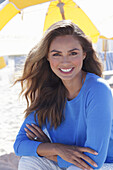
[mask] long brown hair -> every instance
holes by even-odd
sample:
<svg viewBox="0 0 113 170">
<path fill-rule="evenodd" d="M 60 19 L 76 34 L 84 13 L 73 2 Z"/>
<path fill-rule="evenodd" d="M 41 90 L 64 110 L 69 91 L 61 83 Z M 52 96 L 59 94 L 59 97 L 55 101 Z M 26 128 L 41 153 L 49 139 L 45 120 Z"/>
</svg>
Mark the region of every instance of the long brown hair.
<svg viewBox="0 0 113 170">
<path fill-rule="evenodd" d="M 25 117 L 27 117 L 32 111 L 36 111 L 35 116 L 35 121 L 36 119 L 36 115 L 38 118 L 38 122 L 40 127 L 48 122 L 50 122 L 51 127 L 57 128 L 61 123 L 64 119 L 64 115 L 63 111 L 65 106 L 67 95 L 67 90 L 63 84 L 60 78 L 55 75 L 51 69 L 48 61 L 47 58 L 48 53 L 50 45 L 53 39 L 58 36 L 68 35 L 72 35 L 77 39 L 78 39 L 82 47 L 84 52 L 86 52 L 86 57 L 83 62 L 83 65 L 82 70 L 93 73 L 99 76 L 102 76 L 102 67 L 101 63 L 97 57 L 92 45 L 91 41 L 90 41 L 79 27 L 70 21 L 64 20 L 56 23 L 51 26 L 45 33 L 41 40 L 29 53 L 25 63 L 22 77 L 16 80 L 21 82 L 22 89 L 21 94 L 23 94 L 25 97 L 27 101 L 27 108 L 25 112 Z"/>
</svg>

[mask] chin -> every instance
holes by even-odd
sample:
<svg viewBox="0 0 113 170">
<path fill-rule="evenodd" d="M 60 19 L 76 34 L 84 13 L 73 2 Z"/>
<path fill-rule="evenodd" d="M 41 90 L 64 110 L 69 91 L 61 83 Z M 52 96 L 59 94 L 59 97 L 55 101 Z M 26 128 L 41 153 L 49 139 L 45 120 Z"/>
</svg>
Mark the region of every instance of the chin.
<svg viewBox="0 0 113 170">
<path fill-rule="evenodd" d="M 70 77 L 72 78 L 67 78 L 61 77 L 63 78 L 59 77 L 62 81 L 70 81 L 74 78 Z"/>
</svg>

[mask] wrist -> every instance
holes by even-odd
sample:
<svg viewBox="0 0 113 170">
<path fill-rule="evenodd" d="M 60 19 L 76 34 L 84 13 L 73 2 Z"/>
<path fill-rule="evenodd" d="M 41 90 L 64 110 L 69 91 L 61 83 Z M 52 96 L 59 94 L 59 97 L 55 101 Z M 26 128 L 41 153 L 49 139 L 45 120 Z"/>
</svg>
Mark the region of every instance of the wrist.
<svg viewBox="0 0 113 170">
<path fill-rule="evenodd" d="M 55 143 L 43 143 L 39 144 L 39 145 L 37 149 L 37 154 L 40 156 L 48 156 L 57 155 L 58 151 L 58 145 Z"/>
<path fill-rule="evenodd" d="M 60 146 L 63 144 L 57 143 L 52 144 L 54 145 L 53 150 L 55 154 L 56 152 L 56 155 L 59 155 L 60 150 Z"/>
</svg>

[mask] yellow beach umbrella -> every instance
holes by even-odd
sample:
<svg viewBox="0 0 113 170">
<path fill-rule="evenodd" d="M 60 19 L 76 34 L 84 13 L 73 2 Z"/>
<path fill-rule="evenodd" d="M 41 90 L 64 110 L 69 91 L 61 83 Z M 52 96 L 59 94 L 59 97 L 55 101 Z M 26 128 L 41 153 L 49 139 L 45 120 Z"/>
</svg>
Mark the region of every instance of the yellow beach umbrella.
<svg viewBox="0 0 113 170">
<path fill-rule="evenodd" d="M 48 11 L 45 18 L 44 31 L 50 26 L 54 23 L 63 19 L 70 20 L 75 23 L 82 29 L 84 33 L 92 39 L 93 43 L 96 43 L 98 39 L 99 35 L 99 32 L 95 26 L 91 21 L 89 18 L 77 4 L 72 0 L 55 0 L 57 1 L 52 1 L 49 6 Z M 2 8 L 0 12 L 0 30 L 5 26 L 8 21 L 12 19 L 17 13 L 21 12 L 21 10 L 29 6 L 30 6 L 46 2 L 51 0 L 48 0 L 10 0 L 1 0 L 5 2 L 2 3 Z"/>
<path fill-rule="evenodd" d="M 46 15 L 44 27 L 44 31 L 51 25 L 56 21 L 59 21 L 63 19 L 70 20 L 75 23 L 82 29 L 84 33 L 92 39 L 93 43 L 96 43 L 98 39 L 99 35 L 99 32 L 95 26 L 89 18 L 77 4 L 72 0 L 57 0 L 52 2 L 51 2 L 49 6 L 48 11 Z"/>
<path fill-rule="evenodd" d="M 1 0 L 0 5 L 0 29 L 1 31 L 3 27 L 17 14 L 21 12 L 21 10 L 22 10 L 27 7 L 35 5 L 46 2 L 51 1 L 49 0 Z"/>
</svg>

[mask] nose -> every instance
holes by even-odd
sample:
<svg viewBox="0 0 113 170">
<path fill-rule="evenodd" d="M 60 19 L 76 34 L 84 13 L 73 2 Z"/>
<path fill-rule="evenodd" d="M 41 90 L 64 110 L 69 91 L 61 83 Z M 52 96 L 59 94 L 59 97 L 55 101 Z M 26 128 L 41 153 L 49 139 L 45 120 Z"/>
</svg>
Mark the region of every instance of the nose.
<svg viewBox="0 0 113 170">
<path fill-rule="evenodd" d="M 69 63 L 70 61 L 69 62 L 69 57 L 66 55 L 62 57 L 62 63 Z"/>
</svg>

